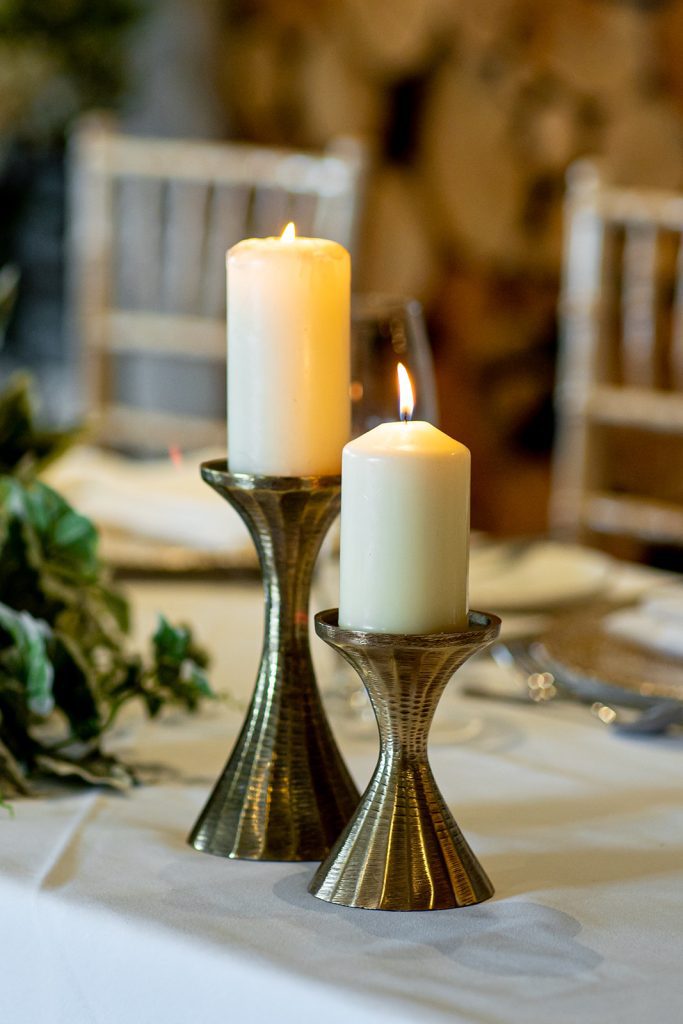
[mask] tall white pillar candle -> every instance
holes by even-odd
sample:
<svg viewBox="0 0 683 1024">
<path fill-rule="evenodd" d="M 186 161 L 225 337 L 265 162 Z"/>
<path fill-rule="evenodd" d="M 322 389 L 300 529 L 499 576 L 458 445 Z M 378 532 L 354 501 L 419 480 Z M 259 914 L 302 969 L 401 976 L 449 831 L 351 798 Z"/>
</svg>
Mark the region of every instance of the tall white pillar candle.
<svg viewBox="0 0 683 1024">
<path fill-rule="evenodd" d="M 470 454 L 467 448 L 427 422 L 383 423 L 345 446 L 343 454 L 340 567 L 339 623 L 344 628 L 400 634 L 432 633 L 464 629 L 467 625 L 470 481 Z"/>
<path fill-rule="evenodd" d="M 341 245 L 325 239 L 295 238 L 290 231 L 279 238 L 246 239 L 235 246 L 227 253 L 228 381 L 228 443 L 230 471 L 275 475 L 320 475 L 340 473 L 342 447 L 350 436 L 349 382 L 350 378 L 350 257 Z"/>
</svg>

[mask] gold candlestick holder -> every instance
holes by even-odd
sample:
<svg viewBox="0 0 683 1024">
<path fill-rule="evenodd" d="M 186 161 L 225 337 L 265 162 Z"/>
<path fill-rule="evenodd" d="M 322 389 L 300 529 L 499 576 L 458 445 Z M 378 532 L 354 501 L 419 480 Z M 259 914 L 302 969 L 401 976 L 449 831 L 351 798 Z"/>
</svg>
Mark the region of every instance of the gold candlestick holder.
<svg viewBox="0 0 683 1024">
<path fill-rule="evenodd" d="M 262 656 L 252 701 L 240 734 L 226 766 L 188 839 L 197 850 L 231 858 L 287 861 L 322 860 L 355 810 L 359 795 L 335 743 L 320 699 L 310 654 L 308 609 L 312 572 L 325 533 L 338 512 L 340 503 L 340 476 L 276 477 L 229 472 L 225 459 L 202 464 L 202 478 L 239 512 L 255 542 L 261 566 L 265 593 L 265 626 Z"/>
<path fill-rule="evenodd" d="M 437 705 L 449 678 L 466 659 L 492 642 L 500 631 L 500 618 L 472 610 L 469 614 L 469 628 L 461 632 L 418 635 L 396 635 L 341 629 L 336 608 L 315 615 L 316 633 L 347 660 L 359 674 L 369 694 L 378 724 L 381 749 L 375 772 L 353 816 L 314 878 L 308 890 L 319 899 L 347 906 L 397 911 L 443 909 L 472 905 L 488 899 L 494 892 L 491 882 L 463 836 L 438 789 L 428 761 L 428 734 Z"/>
</svg>

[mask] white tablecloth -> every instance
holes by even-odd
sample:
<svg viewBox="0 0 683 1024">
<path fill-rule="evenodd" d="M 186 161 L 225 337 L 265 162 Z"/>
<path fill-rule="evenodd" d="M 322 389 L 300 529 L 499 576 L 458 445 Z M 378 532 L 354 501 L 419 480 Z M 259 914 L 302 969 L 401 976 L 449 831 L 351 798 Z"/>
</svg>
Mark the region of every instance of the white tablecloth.
<svg viewBox="0 0 683 1024">
<path fill-rule="evenodd" d="M 17 803 L 15 817 L 0 817 L 2 937 L 0 1023 L 11 1024 L 185 1024 L 189 1022 L 442 1021 L 523 1024 L 679 1023 L 683 1017 L 683 743 L 680 737 L 629 740 L 610 733 L 578 705 L 510 706 L 458 697 L 453 685 L 439 713 L 467 726 L 464 743 L 434 745 L 431 760 L 440 786 L 497 888 L 494 900 L 474 908 L 418 914 L 396 914 L 338 908 L 313 899 L 305 890 L 313 865 L 240 863 L 198 854 L 184 840 L 228 754 L 240 716 L 216 705 L 191 721 L 179 715 L 151 725 L 129 722 L 116 736 L 120 750 L 138 762 L 166 766 L 156 782 L 123 796 L 92 792 Z M 141 632 L 148 631 L 155 606 L 197 622 L 204 640 L 217 650 L 216 677 L 245 697 L 251 688 L 259 654 L 261 601 L 257 585 L 135 585 Z M 374 763 L 376 744 L 339 735 L 357 782 L 363 786 Z"/>
</svg>

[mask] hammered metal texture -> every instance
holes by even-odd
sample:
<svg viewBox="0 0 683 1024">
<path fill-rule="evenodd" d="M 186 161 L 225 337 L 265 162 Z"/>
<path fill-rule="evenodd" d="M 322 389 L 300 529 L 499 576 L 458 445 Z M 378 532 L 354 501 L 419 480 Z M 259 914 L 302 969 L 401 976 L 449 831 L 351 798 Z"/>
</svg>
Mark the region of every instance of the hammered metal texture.
<svg viewBox="0 0 683 1024">
<path fill-rule="evenodd" d="M 450 677 L 467 658 L 493 641 L 499 632 L 500 621 L 496 616 L 470 611 L 469 629 L 458 633 L 402 636 L 339 629 L 336 610 L 321 612 L 314 618 L 318 635 L 341 654 L 361 676 L 372 702 L 380 733 L 380 754 L 375 771 L 354 815 L 308 888 L 319 899 L 347 906 L 397 911 L 442 909 L 473 905 L 491 897 L 494 888 L 463 836 L 438 789 L 429 765 L 427 747 L 429 730 L 438 702 Z"/>
<path fill-rule="evenodd" d="M 239 737 L 226 766 L 188 840 L 198 850 L 231 858 L 296 861 L 323 859 L 353 813 L 360 797 L 338 750 L 321 703 L 312 664 L 309 644 L 308 609 L 312 571 L 322 540 L 340 505 L 340 477 L 262 477 L 246 474 L 229 474 L 225 460 L 202 464 L 202 477 L 242 515 L 258 550 L 265 591 L 265 627 L 262 657 L 252 701 Z"/>
</svg>

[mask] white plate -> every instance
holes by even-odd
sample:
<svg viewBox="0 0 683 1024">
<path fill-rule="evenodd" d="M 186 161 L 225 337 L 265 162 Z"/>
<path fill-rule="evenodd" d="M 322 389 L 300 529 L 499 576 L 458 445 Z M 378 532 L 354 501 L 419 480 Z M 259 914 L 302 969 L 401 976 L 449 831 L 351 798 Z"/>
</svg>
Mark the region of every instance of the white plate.
<svg viewBox="0 0 683 1024">
<path fill-rule="evenodd" d="M 504 543 L 472 547 L 470 564 L 470 607 L 496 612 L 537 612 L 563 607 L 597 595 L 607 587 L 614 568 L 613 560 L 605 554 L 578 546 L 549 541 L 542 541 L 521 547 Z"/>
</svg>

